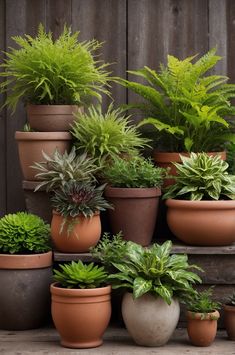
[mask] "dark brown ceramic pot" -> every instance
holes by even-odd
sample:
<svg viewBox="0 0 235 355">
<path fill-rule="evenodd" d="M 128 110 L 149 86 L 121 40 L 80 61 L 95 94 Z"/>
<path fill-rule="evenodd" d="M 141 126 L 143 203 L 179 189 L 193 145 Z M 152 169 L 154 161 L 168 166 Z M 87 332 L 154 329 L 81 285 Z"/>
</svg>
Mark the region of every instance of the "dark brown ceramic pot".
<svg viewBox="0 0 235 355">
<path fill-rule="evenodd" d="M 32 129 L 38 131 L 46 132 L 65 131 L 69 131 L 73 122 L 75 118 L 74 114 L 84 111 L 83 107 L 79 107 L 75 105 L 27 105 L 27 111 L 28 121 Z"/>
<path fill-rule="evenodd" d="M 177 238 L 190 245 L 215 246 L 224 246 L 232 244 L 235 240 L 235 200 L 203 201 L 193 201 L 185 200 L 169 199 L 165 201 L 168 208 L 167 213 L 167 221 L 170 229 Z"/>
<path fill-rule="evenodd" d="M 43 325 L 50 317 L 50 285 L 52 281 L 52 252 L 47 253 L 27 255 L 14 255 L 0 254 L 0 278 L 1 282 L 0 303 L 0 329 L 13 330 L 23 330 L 37 328 Z"/>
<path fill-rule="evenodd" d="M 69 152 L 70 148 L 72 137 L 69 132 L 26 132 L 16 131 L 15 138 L 18 143 L 18 150 L 21 168 L 25 180 L 29 180 L 31 181 L 36 180 L 35 175 L 39 172 L 31 167 L 36 162 L 40 162 L 44 161 L 42 151 L 51 157 L 57 149 L 62 155 L 66 150 Z"/>
<path fill-rule="evenodd" d="M 52 306 L 52 316 L 55 326 L 61 337 L 61 345 L 70 348 L 91 348 L 99 346 L 102 344 L 102 337 L 109 323 L 111 315 L 111 286 L 92 289 L 72 289 L 60 288 L 57 283 L 51 284 Z"/>
<path fill-rule="evenodd" d="M 225 326 L 228 336 L 229 339 L 231 340 L 235 340 L 235 306 L 229 305 L 225 305 L 223 306 L 224 312 L 224 318 Z"/>
<path fill-rule="evenodd" d="M 218 311 L 216 311 L 209 313 L 198 313 L 187 311 L 187 329 L 188 335 L 190 340 L 193 345 L 198 346 L 205 347 L 211 345 L 215 338 L 217 330 L 217 320 L 219 319 L 220 315 Z"/>
<path fill-rule="evenodd" d="M 154 188 L 118 188 L 107 186 L 105 189 L 105 196 L 110 203 L 114 206 L 114 209 L 108 211 L 112 232 L 115 234 L 122 231 L 125 240 L 129 240 L 147 247 L 151 242 L 154 230 L 158 210 L 159 198 L 161 194 L 160 189 Z"/>
<path fill-rule="evenodd" d="M 100 214 L 98 213 L 94 214 L 92 217 L 88 218 L 81 216 L 74 218 L 70 217 L 66 219 L 55 211 L 53 211 L 53 215 L 51 225 L 51 235 L 54 246 L 56 250 L 62 252 L 75 253 L 88 252 L 90 247 L 95 246 L 98 242 L 100 238 L 101 234 L 101 227 Z"/>
</svg>

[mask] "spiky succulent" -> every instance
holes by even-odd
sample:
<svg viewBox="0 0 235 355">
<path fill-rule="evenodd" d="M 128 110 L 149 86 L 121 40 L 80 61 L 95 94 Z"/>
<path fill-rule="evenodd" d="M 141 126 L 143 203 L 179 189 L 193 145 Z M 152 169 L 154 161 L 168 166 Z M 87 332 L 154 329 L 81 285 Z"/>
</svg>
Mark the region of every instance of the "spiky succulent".
<svg viewBox="0 0 235 355">
<path fill-rule="evenodd" d="M 234 306 L 235 308 L 235 291 L 229 298 L 227 304 L 230 305 Z"/>
<path fill-rule="evenodd" d="M 94 175 L 99 169 L 95 164 L 94 159 L 88 157 L 86 153 L 80 155 L 76 155 L 76 150 L 74 146 L 69 154 L 66 150 L 64 154 L 62 154 L 56 150 L 52 158 L 43 152 L 42 153 L 45 160 L 44 162 L 36 162 L 32 167 L 40 172 L 35 177 L 43 181 L 38 184 L 35 190 L 36 191 L 45 186 L 47 191 L 52 191 L 58 189 L 62 185 L 63 187 L 65 183 L 71 180 L 74 181 L 87 182 L 91 181 L 95 182 L 96 180 Z"/>
<path fill-rule="evenodd" d="M 220 304 L 219 302 L 215 302 L 212 298 L 213 289 L 211 286 L 210 288 L 205 290 L 201 292 L 197 291 L 193 294 L 187 303 L 187 309 L 191 311 L 191 312 L 200 313 L 210 313 L 220 308 Z M 203 320 L 203 315 L 202 318 Z"/>
<path fill-rule="evenodd" d="M 205 153 L 191 153 L 189 157 L 181 156 L 182 164 L 178 163 L 174 163 L 177 169 L 177 175 L 175 178 L 175 184 L 169 187 L 168 191 L 163 196 L 164 199 L 177 197 L 182 199 L 195 200 L 218 200 L 222 198 L 235 199 L 235 175 L 229 175 L 227 171 L 228 167 L 228 163 L 224 161 L 218 156 L 210 156 Z"/>
<path fill-rule="evenodd" d="M 104 286 L 107 280 L 107 274 L 104 270 L 104 267 L 95 265 L 91 263 L 87 265 L 80 260 L 77 262 L 72 261 L 70 264 L 60 265 L 59 264 L 60 270 L 54 269 L 54 280 L 58 282 L 60 286 L 65 288 L 88 289 L 95 288 L 99 287 Z"/>
<path fill-rule="evenodd" d="M 90 217 L 94 215 L 97 211 L 103 211 L 106 209 L 111 207 L 109 203 L 102 197 L 105 184 L 98 187 L 90 183 L 84 182 L 69 181 L 64 184 L 61 188 L 55 191 L 54 195 L 51 199 L 52 205 L 54 209 L 64 217 L 76 217 L 82 215 L 86 217 Z"/>
<path fill-rule="evenodd" d="M 23 212 L 18 212 L 18 213 L 6 215 L 0 219 L 0 251 L 3 253 L 17 254 L 18 253 L 42 253 L 51 250 L 50 241 L 50 226 L 44 222 L 41 218 L 35 215 L 29 213 Z"/>
</svg>

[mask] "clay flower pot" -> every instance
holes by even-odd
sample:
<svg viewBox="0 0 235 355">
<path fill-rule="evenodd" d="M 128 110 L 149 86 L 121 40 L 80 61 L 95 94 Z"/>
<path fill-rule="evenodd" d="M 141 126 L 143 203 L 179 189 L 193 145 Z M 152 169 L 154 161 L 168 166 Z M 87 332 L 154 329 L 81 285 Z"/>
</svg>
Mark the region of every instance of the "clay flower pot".
<svg viewBox="0 0 235 355">
<path fill-rule="evenodd" d="M 69 151 L 72 137 L 69 132 L 27 132 L 15 131 L 15 138 L 18 143 L 18 150 L 21 168 L 25 180 L 29 180 L 31 181 L 36 180 L 35 175 L 39 172 L 30 167 L 36 162 L 40 162 L 44 161 L 42 151 L 49 155 L 49 156 L 53 155 L 56 149 L 61 153 L 64 153 L 66 150 Z"/>
<path fill-rule="evenodd" d="M 214 246 L 224 246 L 232 244 L 235 240 L 235 200 L 204 201 L 193 201 L 185 200 L 169 199 L 165 201 L 168 208 L 167 213 L 167 220 L 169 228 L 176 237 L 187 244 L 191 245 Z"/>
<path fill-rule="evenodd" d="M 75 118 L 73 113 L 84 112 L 83 107 L 79 107 L 75 105 L 27 105 L 27 111 L 28 121 L 32 130 L 48 132 L 69 131 L 73 122 Z"/>
<path fill-rule="evenodd" d="M 187 330 L 189 338 L 193 345 L 200 346 L 209 346 L 214 340 L 216 335 L 217 329 L 217 320 L 219 319 L 220 315 L 218 311 L 215 311 L 211 313 L 197 313 L 189 311 L 187 311 Z"/>
<path fill-rule="evenodd" d="M 54 246 L 56 250 L 62 252 L 75 253 L 88 252 L 90 247 L 95 246 L 98 242 L 100 238 L 101 234 L 101 227 L 100 214 L 98 213 L 94 214 L 91 218 L 86 218 L 82 215 L 75 218 L 69 217 L 65 223 L 63 222 L 65 221 L 64 217 L 59 214 L 54 210 L 51 225 L 51 235 Z M 64 223 L 63 229 L 61 233 L 61 227 Z"/>
<path fill-rule="evenodd" d="M 16 255 L 0 254 L 0 278 L 1 282 L 0 303 L 0 329 L 13 330 L 23 330 L 37 328 L 43 325 L 50 318 L 50 286 L 52 279 L 52 251 L 40 254 Z"/>
<path fill-rule="evenodd" d="M 109 323 L 111 315 L 111 286 L 92 289 L 74 289 L 60 288 L 56 282 L 51 285 L 52 305 L 52 316 L 55 326 L 61 337 L 61 345 L 65 347 L 74 348 L 90 348 L 100 346 L 102 343 L 102 337 Z"/>
<path fill-rule="evenodd" d="M 227 333 L 229 339 L 231 340 L 235 340 L 235 306 L 229 305 L 225 305 L 223 306 L 224 312 L 224 318 L 225 326 Z"/>
<path fill-rule="evenodd" d="M 107 186 L 105 189 L 105 196 L 110 203 L 115 207 L 112 211 L 111 208 L 108 212 L 111 225 L 112 231 L 115 234 L 122 231 L 125 240 L 129 240 L 142 245 L 143 246 L 148 246 L 151 242 L 155 226 L 158 209 L 159 197 L 161 194 L 161 190 L 156 188 L 118 188 Z"/>
<path fill-rule="evenodd" d="M 179 319 L 180 311 L 179 303 L 176 299 L 172 299 L 171 305 L 169 305 L 160 297 L 155 297 L 150 294 L 146 294 L 134 300 L 132 293 L 126 293 L 123 298 L 122 305 L 122 315 L 127 329 L 133 339 L 138 345 L 147 346 L 161 346 L 167 343 L 174 331 L 177 325 Z"/>
</svg>

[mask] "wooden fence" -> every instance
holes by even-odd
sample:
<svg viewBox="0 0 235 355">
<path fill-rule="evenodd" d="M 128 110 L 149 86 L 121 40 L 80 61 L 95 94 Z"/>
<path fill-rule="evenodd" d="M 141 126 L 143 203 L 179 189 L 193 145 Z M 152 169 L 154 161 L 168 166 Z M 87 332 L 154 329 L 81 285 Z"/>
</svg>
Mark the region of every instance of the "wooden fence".
<svg viewBox="0 0 235 355">
<path fill-rule="evenodd" d="M 225 57 L 217 66 L 216 71 L 222 74 L 228 74 L 232 82 L 235 82 L 235 0 L 229 0 L 0 0 L 0 49 L 4 50 L 13 45 L 11 37 L 27 33 L 33 35 L 37 32 L 38 24 L 42 23 L 56 35 L 60 33 L 65 23 L 72 26 L 72 30 L 80 30 L 80 40 L 85 40 L 94 38 L 105 42 L 103 48 L 103 57 L 106 62 L 114 63 L 112 69 L 115 75 L 126 77 L 126 69 L 136 69 L 146 65 L 156 69 L 160 62 L 165 62 L 167 54 L 172 54 L 181 58 L 198 53 L 202 54 L 212 47 L 217 46 L 219 55 Z M 0 111 L 0 215 L 24 209 L 24 201 L 21 183 L 22 178 L 19 165 L 16 144 L 14 138 L 14 132 L 22 128 L 25 121 L 25 110 L 21 105 L 13 116 L 6 110 Z M 131 94 L 119 86 L 115 86 L 112 90 L 113 97 L 117 104 L 127 102 Z M 0 97 L 0 105 L 6 98 Z"/>
</svg>

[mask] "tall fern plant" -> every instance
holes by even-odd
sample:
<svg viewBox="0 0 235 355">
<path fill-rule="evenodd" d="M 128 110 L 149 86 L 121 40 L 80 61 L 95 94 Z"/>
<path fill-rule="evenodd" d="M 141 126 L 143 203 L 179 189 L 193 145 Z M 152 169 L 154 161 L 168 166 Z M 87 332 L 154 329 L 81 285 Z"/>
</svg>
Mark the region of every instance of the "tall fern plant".
<svg viewBox="0 0 235 355">
<path fill-rule="evenodd" d="M 107 64 L 103 63 L 97 59 L 94 54 L 101 47 L 101 43 L 95 40 L 83 42 L 78 41 L 78 32 L 72 34 L 71 29 L 64 27 L 63 31 L 57 40 L 53 40 L 51 32 L 47 33 L 44 29 L 40 24 L 37 36 L 34 38 L 28 35 L 12 37 L 18 48 L 10 48 L 6 55 L 5 62 L 0 65 L 4 70 L 0 75 L 7 78 L 0 86 L 0 93 L 7 93 L 7 97 L 6 104 L 14 111 L 20 99 L 25 103 L 38 104 L 85 104 L 94 96 L 101 100 L 101 93 L 108 93 L 107 89 L 103 86 L 107 84 L 109 75 L 106 70 Z"/>
<path fill-rule="evenodd" d="M 134 103 L 127 105 L 127 109 L 137 108 L 142 112 L 144 119 L 140 122 L 139 127 L 148 124 L 153 126 L 157 131 L 156 139 L 159 140 L 160 145 L 165 145 L 164 149 L 170 151 L 193 151 L 197 152 L 204 151 L 214 151 L 222 149 L 226 142 L 235 142 L 235 135 L 231 133 L 231 128 L 224 116 L 235 116 L 235 109 L 231 104 L 230 100 L 235 96 L 235 85 L 226 83 L 228 79 L 226 76 L 216 75 L 208 75 L 208 71 L 222 58 L 216 55 L 216 50 L 212 49 L 198 60 L 194 62 L 195 56 L 180 60 L 169 54 L 168 59 L 167 66 L 161 65 L 159 73 L 146 66 L 142 69 L 134 71 L 129 71 L 129 73 L 142 78 L 148 83 L 144 84 L 129 80 L 119 79 L 120 83 L 140 96 L 144 101 L 140 103 Z"/>
</svg>

